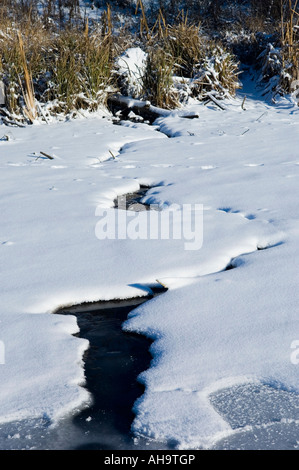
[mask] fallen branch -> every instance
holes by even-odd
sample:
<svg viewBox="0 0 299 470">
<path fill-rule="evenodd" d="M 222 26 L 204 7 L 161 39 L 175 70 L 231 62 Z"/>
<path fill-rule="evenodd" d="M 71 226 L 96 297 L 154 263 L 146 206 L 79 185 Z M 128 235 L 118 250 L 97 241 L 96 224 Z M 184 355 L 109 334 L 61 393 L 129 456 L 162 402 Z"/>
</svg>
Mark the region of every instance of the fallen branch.
<svg viewBox="0 0 299 470">
<path fill-rule="evenodd" d="M 37 108 L 47 124 L 49 124 L 49 121 L 47 117 L 41 107 L 39 103 L 37 101 L 36 104 Z"/>
<path fill-rule="evenodd" d="M 212 93 L 207 93 L 206 95 L 210 101 L 211 101 L 218 107 L 222 110 L 226 110 L 226 107 L 219 103 L 219 102 Z"/>
<path fill-rule="evenodd" d="M 26 126 L 22 124 L 17 122 L 17 121 L 10 119 L 7 118 L 3 116 L 1 116 L 1 118 L 2 122 L 8 126 L 14 126 L 23 128 Z"/>
<path fill-rule="evenodd" d="M 40 151 L 40 154 L 52 160 L 54 159 L 54 157 L 49 155 L 50 154 L 48 154 L 44 152 Z"/>
</svg>

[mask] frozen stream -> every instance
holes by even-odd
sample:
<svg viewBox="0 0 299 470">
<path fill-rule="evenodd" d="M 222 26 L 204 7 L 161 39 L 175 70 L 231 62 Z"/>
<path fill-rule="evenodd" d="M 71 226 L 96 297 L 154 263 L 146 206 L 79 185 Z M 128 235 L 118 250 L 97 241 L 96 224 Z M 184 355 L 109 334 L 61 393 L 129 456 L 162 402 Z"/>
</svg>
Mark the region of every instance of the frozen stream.
<svg viewBox="0 0 299 470">
<path fill-rule="evenodd" d="M 0 340 L 5 352 L 0 369 L 0 448 L 132 448 L 156 446 L 186 449 L 207 448 L 297 448 L 299 439 L 298 418 L 299 365 L 298 292 L 298 179 L 299 175 L 298 146 L 299 108 L 287 97 L 274 104 L 265 101 L 254 89 L 254 81 L 247 80 L 246 87 L 235 99 L 227 100 L 223 111 L 212 104 L 192 103 L 186 111 L 198 115 L 197 119 L 181 119 L 177 112 L 160 119 L 152 126 L 129 122 L 116 126 L 108 119 L 101 117 L 11 129 L 11 140 L 0 140 L 0 223 Z M 139 305 L 131 312 L 125 310 L 117 325 L 119 337 L 142 341 L 144 353 L 135 355 L 127 349 L 121 354 L 118 344 L 102 354 L 105 376 L 118 367 L 109 365 L 113 357 L 119 365 L 132 365 L 133 390 L 121 380 L 122 387 L 129 387 L 128 402 L 124 405 L 122 394 L 108 396 L 119 418 L 107 420 L 99 398 L 90 388 L 104 389 L 105 378 L 87 378 L 87 389 L 84 378 L 88 358 L 97 352 L 84 337 L 89 334 L 96 340 L 103 339 L 95 328 L 96 323 L 107 332 L 110 315 L 88 311 L 61 315 L 52 314 L 67 306 L 116 299 L 130 299 L 148 295 L 147 287 L 158 281 L 168 288 L 167 292 Z M 148 223 L 155 234 L 174 206 L 178 215 L 191 206 L 203 206 L 203 213 L 196 230 L 185 230 L 192 238 L 139 238 L 134 231 Z M 136 213 L 120 211 L 114 227 L 125 228 L 124 219 L 130 229 L 124 238 L 100 238 L 97 228 L 103 226 L 103 214 L 116 216 L 115 201 L 120 195 L 139 192 L 145 205 L 155 205 L 162 210 Z M 86 408 L 91 393 L 95 395 L 93 407 Z M 141 439 L 136 442 L 130 438 L 130 428 Z M 105 432 L 97 430 L 99 420 L 103 423 Z M 194 242 L 191 249 L 186 249 L 185 241 Z M 140 204 L 134 195 L 131 207 Z M 178 218 L 172 228 L 182 227 Z M 41 152 L 51 155 L 54 159 L 44 158 Z"/>
</svg>

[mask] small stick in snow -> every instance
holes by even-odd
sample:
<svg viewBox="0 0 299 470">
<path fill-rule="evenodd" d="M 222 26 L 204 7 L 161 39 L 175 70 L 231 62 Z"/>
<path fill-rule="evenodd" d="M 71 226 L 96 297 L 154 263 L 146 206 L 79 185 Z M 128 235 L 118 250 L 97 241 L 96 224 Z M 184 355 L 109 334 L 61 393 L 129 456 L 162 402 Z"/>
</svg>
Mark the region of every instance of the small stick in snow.
<svg viewBox="0 0 299 470">
<path fill-rule="evenodd" d="M 246 109 L 244 105 L 245 105 L 246 97 L 246 95 L 245 95 L 243 100 L 242 103 L 241 107 L 243 111 L 244 110 L 245 112 Z"/>
<path fill-rule="evenodd" d="M 156 280 L 160 285 L 166 289 L 168 289 L 166 285 L 162 283 L 159 279 L 156 279 Z"/>
<path fill-rule="evenodd" d="M 267 114 L 267 111 L 263 112 L 265 113 L 261 113 L 263 114 L 257 118 L 256 121 L 256 122 L 260 121 L 260 120 L 263 116 Z"/>
<path fill-rule="evenodd" d="M 44 152 L 40 151 L 40 154 L 52 160 L 53 158 L 54 160 L 54 157 L 49 155 L 50 154 L 48 154 Z"/>
<path fill-rule="evenodd" d="M 178 116 L 181 118 L 190 119 L 194 119 L 199 118 L 199 115 L 197 114 L 186 114 L 188 115 L 184 115 Z"/>
<path fill-rule="evenodd" d="M 109 152 L 113 158 L 113 159 L 117 159 L 116 158 L 110 149 Z"/>
</svg>

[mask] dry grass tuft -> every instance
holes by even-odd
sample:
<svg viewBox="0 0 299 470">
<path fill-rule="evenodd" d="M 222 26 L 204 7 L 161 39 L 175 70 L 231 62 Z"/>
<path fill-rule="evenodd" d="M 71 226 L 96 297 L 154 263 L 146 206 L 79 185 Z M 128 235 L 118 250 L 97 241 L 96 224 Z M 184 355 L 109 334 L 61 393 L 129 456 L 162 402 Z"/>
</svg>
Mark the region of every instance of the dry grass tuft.
<svg viewBox="0 0 299 470">
<path fill-rule="evenodd" d="M 20 53 L 20 59 L 24 77 L 24 86 L 22 83 L 20 76 L 19 77 L 20 84 L 25 104 L 24 113 L 31 123 L 33 123 L 37 116 L 37 111 L 33 84 L 31 72 L 28 69 L 24 47 L 24 44 L 20 32 L 17 34 Z"/>
<path fill-rule="evenodd" d="M 175 108 L 179 106 L 179 97 L 173 85 L 172 77 L 175 63 L 173 57 L 162 47 L 150 48 L 148 54 L 146 68 L 143 80 L 143 91 L 144 97 L 155 105 L 163 108 L 170 109 Z"/>
</svg>

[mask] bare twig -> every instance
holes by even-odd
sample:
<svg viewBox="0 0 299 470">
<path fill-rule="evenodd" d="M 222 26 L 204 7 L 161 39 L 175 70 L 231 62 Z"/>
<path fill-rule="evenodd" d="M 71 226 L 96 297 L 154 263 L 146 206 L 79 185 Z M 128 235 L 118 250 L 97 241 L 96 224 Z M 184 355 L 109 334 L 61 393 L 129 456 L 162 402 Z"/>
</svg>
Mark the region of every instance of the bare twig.
<svg viewBox="0 0 299 470">
<path fill-rule="evenodd" d="M 266 111 L 260 115 L 256 120 L 256 122 L 260 121 L 260 120 L 263 116 L 267 114 L 267 111 Z"/>
</svg>

